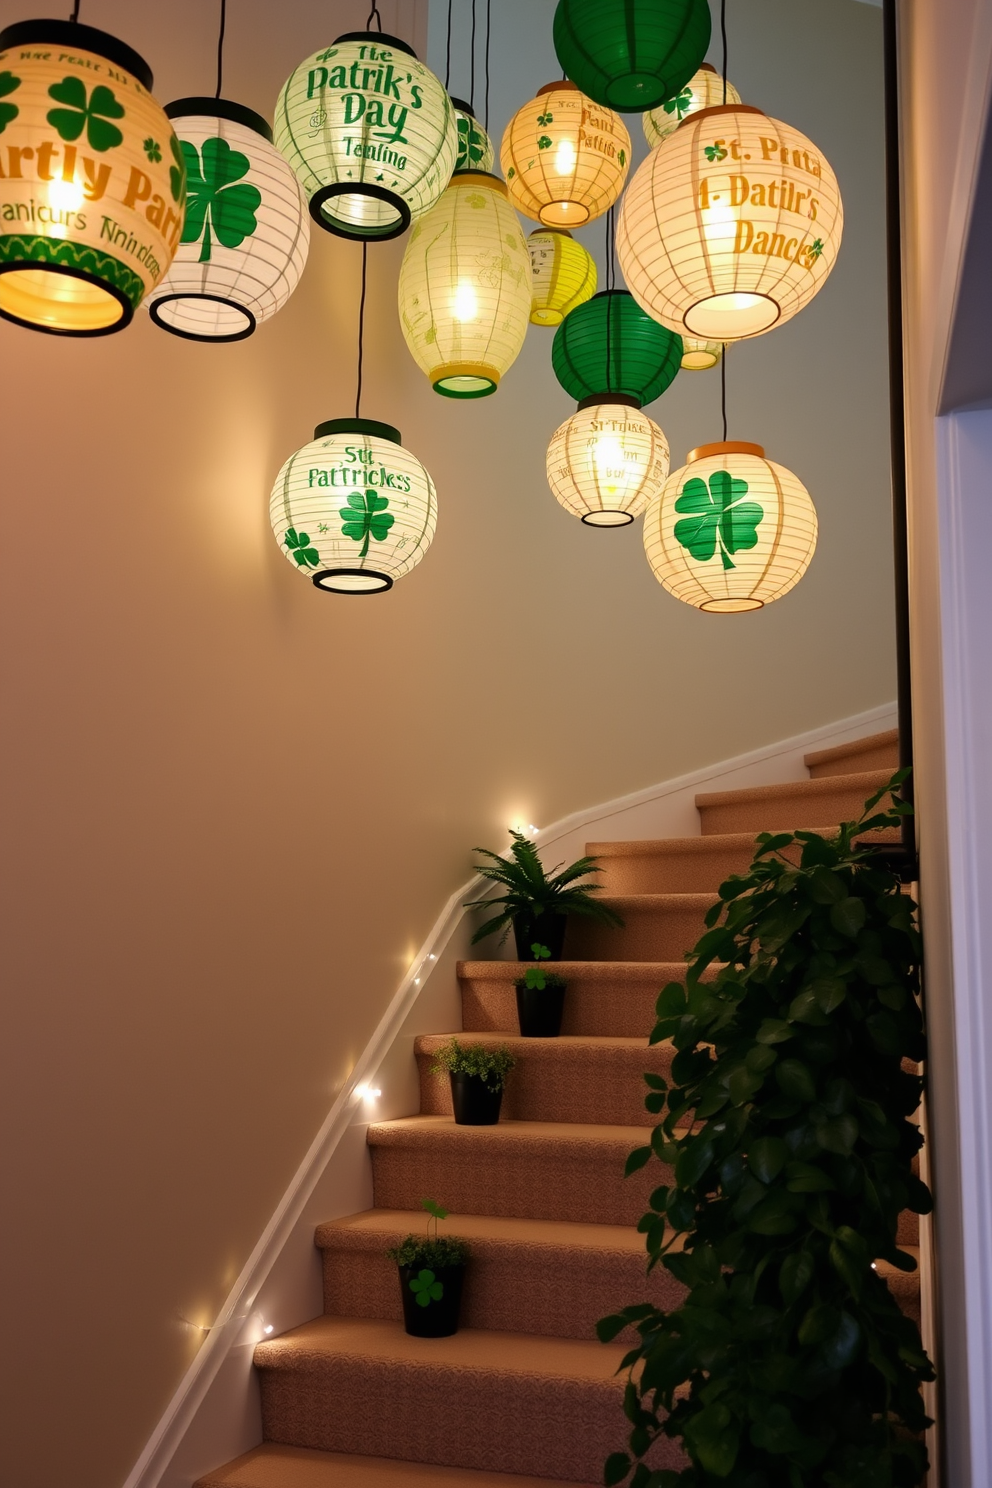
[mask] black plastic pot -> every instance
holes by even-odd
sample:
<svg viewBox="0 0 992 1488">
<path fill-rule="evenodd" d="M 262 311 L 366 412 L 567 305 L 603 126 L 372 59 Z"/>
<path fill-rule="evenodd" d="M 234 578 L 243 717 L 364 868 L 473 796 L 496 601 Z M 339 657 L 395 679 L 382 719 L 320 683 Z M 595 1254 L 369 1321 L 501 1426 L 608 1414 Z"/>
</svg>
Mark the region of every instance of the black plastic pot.
<svg viewBox="0 0 992 1488">
<path fill-rule="evenodd" d="M 567 922 L 567 915 L 546 912 L 542 914 L 531 916 L 518 915 L 512 920 L 518 960 L 531 962 L 535 959 L 532 949 L 534 942 L 547 947 L 552 961 L 562 959 Z"/>
<path fill-rule="evenodd" d="M 447 1337 L 458 1331 L 465 1265 L 433 1268 L 418 1265 L 402 1266 L 398 1268 L 399 1274 L 405 1329 L 411 1336 L 432 1338 Z M 441 1295 L 438 1299 L 430 1294 L 440 1285 Z M 425 1306 L 417 1299 L 422 1296 L 429 1298 Z"/>
<path fill-rule="evenodd" d="M 453 1072 L 450 1075 L 455 1124 L 479 1126 L 498 1124 L 503 1092 L 502 1088 L 494 1092 L 488 1088 L 480 1076 Z"/>
<path fill-rule="evenodd" d="M 525 1037 L 540 1038 L 556 1037 L 560 1034 L 566 986 L 547 986 L 543 989 L 530 988 L 519 983 L 515 987 L 520 1034 Z"/>
</svg>

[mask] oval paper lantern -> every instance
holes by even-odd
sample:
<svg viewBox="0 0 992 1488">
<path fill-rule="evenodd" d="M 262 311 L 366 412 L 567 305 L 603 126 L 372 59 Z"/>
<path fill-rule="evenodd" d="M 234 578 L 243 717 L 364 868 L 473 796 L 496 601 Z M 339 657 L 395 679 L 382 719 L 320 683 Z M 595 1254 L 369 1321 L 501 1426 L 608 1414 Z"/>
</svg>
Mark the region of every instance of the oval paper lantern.
<svg viewBox="0 0 992 1488">
<path fill-rule="evenodd" d="M 646 556 L 659 582 L 678 599 L 697 608 L 715 613 L 732 613 L 758 609 L 782 597 L 804 576 L 817 543 L 816 511 L 806 489 L 792 472 L 766 459 L 760 444 L 726 442 L 705 445 L 691 452 L 686 465 L 672 473 L 661 494 L 652 501 L 645 516 L 644 539 Z"/>
<path fill-rule="evenodd" d="M 530 319 L 534 324 L 557 327 L 574 308 L 590 299 L 596 290 L 597 274 L 595 262 L 585 248 L 564 229 L 543 228 L 529 234 L 528 245 L 532 274 L 532 305 Z"/>
<path fill-rule="evenodd" d="M 490 174 L 461 172 L 454 177 L 438 204 L 413 227 L 400 270 L 398 297 L 402 330 L 411 353 L 438 393 L 455 398 L 477 398 L 493 393 L 523 346 L 531 305 L 530 264 L 523 232 L 508 201 L 504 183 Z"/>
<path fill-rule="evenodd" d="M 624 198 L 616 235 L 617 254 L 627 283 L 638 302 L 664 325 L 699 338 L 726 342 L 758 335 L 791 318 L 813 298 L 832 269 L 841 243 L 843 213 L 836 177 L 810 141 L 797 130 L 743 104 L 714 107 L 692 115 L 638 167 Z"/>
<path fill-rule="evenodd" d="M 413 219 L 430 209 L 441 196 L 453 171 L 459 144 L 454 110 L 445 88 L 405 42 L 379 32 L 352 32 L 304 60 L 289 77 L 277 101 L 274 129 L 275 143 L 296 172 L 305 190 L 312 218 L 326 230 L 351 239 L 382 240 L 401 235 Z"/>
<path fill-rule="evenodd" d="M 563 423 L 553 435 L 547 452 L 547 476 L 552 493 L 564 508 L 590 526 L 605 527 L 627 526 L 643 513 L 651 499 L 663 488 L 670 466 L 669 446 L 663 431 L 636 407 L 635 401 L 604 400 L 584 406 Z"/>
<path fill-rule="evenodd" d="M 724 343 L 716 341 L 708 341 L 683 335 L 683 351 L 680 368 L 687 371 L 708 370 L 717 365 L 724 354 Z"/>
<path fill-rule="evenodd" d="M 385 591 L 420 562 L 433 539 L 436 523 L 436 491 L 430 476 L 421 463 L 402 446 L 399 431 L 387 424 L 358 418 L 332 420 L 316 426 L 314 440 L 289 457 L 278 474 L 270 499 L 270 520 L 277 540 L 288 561 L 320 589 L 353 595 Z"/>
<path fill-rule="evenodd" d="M 617 114 L 590 101 L 569 81 L 548 84 L 513 116 L 504 133 L 500 153 L 501 165 L 514 206 L 527 216 L 547 226 L 579 227 L 604 214 L 620 195 L 629 168 L 631 141 L 623 121 Z"/>
<path fill-rule="evenodd" d="M 679 371 L 682 354 L 682 340 L 643 312 L 627 291 L 611 290 L 601 292 L 569 314 L 555 335 L 552 350 L 552 367 L 561 386 L 578 402 L 613 392 L 633 399 L 638 407 L 655 400 L 665 391 Z"/>
<path fill-rule="evenodd" d="M 553 34 L 556 53 L 565 73 L 592 100 L 625 113 L 654 108 L 679 92 L 698 69 L 710 42 L 711 22 L 708 0 L 595 0 L 559 0 L 554 19 Z"/>
<path fill-rule="evenodd" d="M 495 148 L 489 134 L 476 118 L 471 104 L 452 96 L 451 101 L 455 113 L 458 136 L 458 147 L 455 168 L 456 173 L 467 170 L 491 173 L 495 160 Z"/>
<path fill-rule="evenodd" d="M 654 148 L 675 131 L 683 119 L 706 108 L 740 102 L 740 94 L 728 80 L 726 87 L 726 99 L 724 99 L 724 82 L 722 76 L 709 63 L 703 63 L 683 89 L 659 106 L 643 114 L 642 125 L 649 147 Z"/>
<path fill-rule="evenodd" d="M 271 128 L 258 114 L 236 103 L 212 98 L 188 98 L 166 105 L 167 116 L 174 120 L 187 169 L 187 212 L 180 244 L 169 272 L 146 300 L 153 321 L 162 328 L 185 338 L 207 341 L 231 341 L 245 338 L 284 305 L 298 283 L 306 262 L 309 244 L 309 221 L 296 175 L 271 142 Z"/>
<path fill-rule="evenodd" d="M 141 57 L 115 38 L 86 25 L 55 20 L 17 22 L 0 34 L 0 316 L 36 330 L 81 337 L 123 330 L 146 295 L 165 275 L 179 242 L 185 207 L 185 163 L 167 117 L 151 95 L 153 76 Z"/>
</svg>

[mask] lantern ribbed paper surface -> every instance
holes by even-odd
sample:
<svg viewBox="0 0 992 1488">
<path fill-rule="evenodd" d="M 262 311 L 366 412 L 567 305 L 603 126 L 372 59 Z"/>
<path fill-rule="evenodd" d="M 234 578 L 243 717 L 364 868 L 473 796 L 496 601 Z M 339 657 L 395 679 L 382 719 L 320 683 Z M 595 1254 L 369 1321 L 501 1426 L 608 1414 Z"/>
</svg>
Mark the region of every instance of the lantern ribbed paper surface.
<svg viewBox="0 0 992 1488">
<path fill-rule="evenodd" d="M 665 326 L 701 338 L 726 342 L 760 334 L 791 318 L 815 296 L 835 263 L 842 236 L 843 211 L 836 179 L 829 165 L 802 133 L 746 105 L 727 105 L 693 114 L 641 164 L 625 194 L 617 229 L 616 250 L 628 286 L 640 304 Z"/>
<path fill-rule="evenodd" d="M 454 172 L 471 171 L 492 172 L 495 159 L 495 147 L 488 133 L 475 116 L 472 106 L 460 99 L 452 97 L 451 102 L 455 112 L 458 135 L 458 149 Z"/>
<path fill-rule="evenodd" d="M 436 523 L 436 492 L 430 476 L 421 463 L 401 445 L 399 432 L 390 425 L 363 419 L 339 419 L 318 425 L 313 440 L 287 459 L 276 480 L 270 502 L 270 518 L 275 535 L 288 561 L 318 587 L 332 592 L 358 594 L 382 592 L 419 563 L 433 539 Z"/>
<path fill-rule="evenodd" d="M 0 315 L 32 329 L 87 337 L 120 330 L 129 323 L 137 306 L 165 274 L 180 240 L 185 206 L 185 165 L 170 123 L 151 94 L 152 76 L 143 59 L 114 37 L 79 23 L 42 20 L 17 23 L 0 32 Z"/>
<path fill-rule="evenodd" d="M 411 220 L 432 208 L 444 190 L 455 166 L 459 139 L 453 106 L 444 87 L 403 41 L 377 32 L 346 33 L 333 44 L 304 60 L 288 79 L 276 104 L 274 142 L 295 170 L 307 195 L 311 217 L 329 231 L 353 239 L 388 239 L 403 233 Z"/>
<path fill-rule="evenodd" d="M 760 445 L 731 442 L 705 445 L 691 452 L 686 465 L 673 473 L 645 515 L 644 542 L 647 558 L 658 580 L 673 596 L 699 609 L 723 614 L 758 609 L 782 597 L 802 578 L 812 558 L 817 539 L 817 517 L 809 493 L 793 473 L 766 459 Z"/>
<path fill-rule="evenodd" d="M 677 94 L 695 73 L 707 51 L 712 30 L 708 0 L 594 0 L 559 0 L 553 24 L 554 47 L 564 72 L 593 100 L 623 112 L 636 112 L 654 107 Z"/>
<path fill-rule="evenodd" d="M 724 343 L 716 341 L 708 341 L 683 335 L 683 349 L 681 368 L 687 371 L 708 370 L 717 365 L 724 353 Z"/>
<path fill-rule="evenodd" d="M 604 214 L 620 195 L 629 167 L 631 146 L 628 131 L 619 115 L 590 101 L 571 82 L 549 83 L 514 115 L 504 133 L 500 153 L 501 165 L 514 206 L 527 216 L 547 226 L 578 227 Z"/>
<path fill-rule="evenodd" d="M 724 100 L 724 84 L 722 76 L 708 63 L 704 63 L 683 89 L 659 106 L 642 114 L 642 125 L 647 142 L 653 148 L 674 133 L 683 119 L 706 108 L 740 102 L 740 95 L 735 87 L 728 81 L 726 85 L 726 100 Z"/>
<path fill-rule="evenodd" d="M 556 328 L 572 310 L 592 297 L 596 290 L 597 274 L 595 262 L 585 248 L 571 237 L 564 229 L 536 229 L 529 235 L 528 245 L 532 274 L 532 306 L 530 320 L 536 324 Z"/>
<path fill-rule="evenodd" d="M 588 525 L 605 527 L 626 526 L 642 514 L 650 501 L 663 488 L 670 466 L 669 445 L 661 428 L 633 406 L 606 401 L 581 408 L 558 428 L 550 441 L 547 457 L 547 475 L 551 490 L 563 507 Z"/>
<path fill-rule="evenodd" d="M 639 407 L 654 400 L 665 391 L 679 371 L 683 341 L 643 312 L 627 291 L 605 290 L 571 312 L 556 332 L 552 349 L 552 366 L 559 383 L 577 402 L 611 392 L 635 399 Z"/>
<path fill-rule="evenodd" d="M 505 186 L 496 176 L 462 171 L 455 176 L 438 204 L 413 227 L 400 270 L 398 294 L 401 324 L 409 350 L 438 393 L 457 398 L 475 398 L 493 393 L 523 346 L 531 307 L 531 272 L 526 243 L 517 218 L 507 199 Z"/>
<path fill-rule="evenodd" d="M 153 320 L 164 329 L 192 340 L 222 341 L 242 339 L 282 307 L 296 287 L 306 262 L 309 243 L 309 220 L 295 173 L 273 145 L 268 124 L 252 111 L 225 100 L 192 97 L 168 105 L 166 111 L 175 124 L 187 169 L 187 212 L 180 245 L 170 271 L 146 300 Z"/>
</svg>

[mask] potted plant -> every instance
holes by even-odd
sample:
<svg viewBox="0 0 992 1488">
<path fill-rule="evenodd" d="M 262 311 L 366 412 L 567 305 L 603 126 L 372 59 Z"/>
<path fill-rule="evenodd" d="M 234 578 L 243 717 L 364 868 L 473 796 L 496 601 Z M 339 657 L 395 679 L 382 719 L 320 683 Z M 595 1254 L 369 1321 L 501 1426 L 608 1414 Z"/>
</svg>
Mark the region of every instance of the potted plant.
<svg viewBox="0 0 992 1488">
<path fill-rule="evenodd" d="M 515 1063 L 514 1057 L 506 1045 L 489 1048 L 480 1044 L 463 1045 L 454 1037 L 437 1051 L 431 1067 L 431 1073 L 448 1072 L 450 1077 L 455 1123 L 466 1125 L 492 1125 L 498 1122 L 506 1076 Z"/>
<path fill-rule="evenodd" d="M 622 927 L 623 921 L 614 911 L 593 898 L 599 887 L 594 884 L 577 884 L 577 880 L 601 871 L 592 857 L 583 857 L 564 869 L 558 864 L 550 876 L 546 874 L 535 845 L 518 832 L 511 830 L 512 842 L 509 859 L 487 849 L 475 848 L 476 852 L 493 861 L 475 867 L 481 876 L 502 885 L 505 891 L 501 896 L 468 902 L 464 908 L 499 907 L 498 913 L 484 923 L 473 937 L 473 945 L 501 928 L 504 940 L 509 927 L 513 927 L 518 959 L 529 961 L 533 942 L 548 946 L 550 959 L 561 960 L 568 914 L 581 915 L 615 927 Z"/>
<path fill-rule="evenodd" d="M 448 1212 L 431 1198 L 423 1198 L 420 1205 L 429 1215 L 426 1236 L 411 1234 L 386 1253 L 398 1266 L 405 1330 L 412 1336 L 434 1338 L 452 1336 L 458 1329 L 464 1274 L 468 1251 L 466 1243 L 455 1236 L 438 1236 L 438 1221 L 447 1218 Z"/>
<path fill-rule="evenodd" d="M 528 968 L 524 976 L 515 981 L 518 1020 L 521 1035 L 525 1037 L 557 1037 L 560 1033 L 567 984 L 564 978 L 548 971 L 539 963 L 550 958 L 550 948 L 536 942 L 530 947 L 536 964 Z"/>
</svg>

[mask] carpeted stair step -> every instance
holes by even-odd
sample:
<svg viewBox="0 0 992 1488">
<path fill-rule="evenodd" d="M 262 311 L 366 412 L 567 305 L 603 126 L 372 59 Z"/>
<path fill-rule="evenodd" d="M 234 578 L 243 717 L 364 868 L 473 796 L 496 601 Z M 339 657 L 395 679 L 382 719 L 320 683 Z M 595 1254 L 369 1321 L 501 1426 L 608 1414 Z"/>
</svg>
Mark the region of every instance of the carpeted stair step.
<svg viewBox="0 0 992 1488">
<path fill-rule="evenodd" d="M 590 1484 L 565 1483 L 562 1479 L 476 1471 L 393 1459 L 323 1452 L 272 1443 L 263 1443 L 237 1459 L 199 1479 L 193 1488 L 593 1488 Z"/>
<path fill-rule="evenodd" d="M 601 1476 L 604 1457 L 623 1446 L 627 1428 L 622 1411 L 623 1380 L 615 1375 L 623 1347 L 510 1333 L 462 1330 L 448 1339 L 410 1338 L 398 1323 L 322 1317 L 256 1347 L 254 1360 L 260 1372 L 263 1429 L 266 1440 L 329 1452 L 364 1453 L 449 1466 L 594 1482 Z M 665 1443 L 654 1467 L 681 1467 L 671 1443 Z"/>
<path fill-rule="evenodd" d="M 884 769 L 890 776 L 898 769 L 899 753 L 898 730 L 894 729 L 865 737 L 853 742 L 805 754 L 804 762 L 812 778 L 819 778 Z"/>
<path fill-rule="evenodd" d="M 596 1320 L 633 1301 L 648 1300 L 667 1310 L 678 1306 L 685 1290 L 660 1266 L 647 1277 L 644 1237 L 629 1227 L 490 1217 L 452 1213 L 440 1229 L 470 1242 L 470 1260 L 463 1293 L 462 1322 L 465 1327 L 591 1340 Z M 425 1233 L 425 1211 L 372 1210 L 318 1226 L 315 1239 L 323 1254 L 324 1308 L 327 1315 L 401 1321 L 402 1315 L 397 1267 L 384 1253 L 410 1233 Z"/>
<path fill-rule="evenodd" d="M 594 842 L 586 844 L 586 853 L 597 857 L 602 870 L 596 881 L 604 894 L 629 896 L 681 893 L 697 893 L 715 897 L 720 885 L 730 874 L 746 872 L 756 851 L 756 833 L 741 833 L 666 839 L 617 842 Z"/>
<path fill-rule="evenodd" d="M 845 775 L 697 795 L 695 799 L 700 815 L 702 833 L 706 835 L 803 829 L 812 830 L 823 821 L 838 822 L 856 819 L 862 814 L 865 801 L 889 781 L 892 771 L 883 769 Z M 876 809 L 883 810 L 886 803 L 884 799 Z"/>
<path fill-rule="evenodd" d="M 646 1038 L 582 1037 L 537 1038 L 467 1032 L 456 1035 L 464 1045 L 480 1044 L 490 1048 L 508 1046 L 517 1062 L 506 1081 L 500 1119 L 515 1121 L 651 1126 L 658 1120 L 644 1109 L 644 1072 L 651 1072 L 669 1078 L 673 1050 L 668 1043 L 650 1047 Z M 420 1073 L 421 1114 L 452 1116 L 451 1081 L 446 1073 L 431 1074 L 431 1066 L 438 1050 L 450 1040 L 448 1035 L 420 1036 L 414 1045 Z"/>
<path fill-rule="evenodd" d="M 584 1036 L 648 1037 L 655 1022 L 655 1006 L 660 989 L 670 981 L 684 982 L 686 970 L 685 962 L 591 962 L 570 960 L 554 963 L 553 970 L 568 982 L 562 1027 L 563 1035 Z M 477 1032 L 518 1032 L 514 981 L 525 973 L 526 964 L 506 961 L 460 961 L 456 969 L 461 986 L 463 1028 Z"/>
<path fill-rule="evenodd" d="M 634 1226 L 647 1208 L 647 1198 L 657 1185 L 671 1181 L 671 1170 L 655 1160 L 625 1181 L 624 1165 L 630 1150 L 645 1143 L 644 1127 L 517 1122 L 503 1122 L 491 1127 L 459 1126 L 445 1117 L 417 1116 L 368 1127 L 376 1208 L 416 1209 L 428 1194 L 452 1212 Z"/>
<path fill-rule="evenodd" d="M 623 928 L 614 928 L 584 917 L 570 917 L 566 938 L 566 952 L 571 959 L 587 960 L 670 961 L 683 959 L 705 931 L 704 916 L 715 900 L 715 894 L 666 893 L 621 896 L 597 895 L 599 901 L 615 910 L 624 922 Z"/>
</svg>

